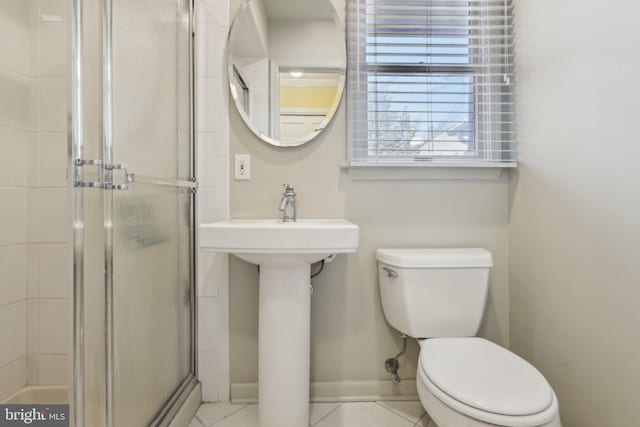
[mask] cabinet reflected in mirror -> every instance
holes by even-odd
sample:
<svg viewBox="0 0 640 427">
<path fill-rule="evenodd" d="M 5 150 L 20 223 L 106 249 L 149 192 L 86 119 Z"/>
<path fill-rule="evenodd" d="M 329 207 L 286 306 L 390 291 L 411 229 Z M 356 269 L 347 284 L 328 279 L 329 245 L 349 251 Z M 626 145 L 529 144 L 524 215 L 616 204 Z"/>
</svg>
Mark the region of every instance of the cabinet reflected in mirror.
<svg viewBox="0 0 640 427">
<path fill-rule="evenodd" d="M 248 0 L 243 3 L 235 17 L 230 33 L 228 51 L 229 77 L 231 93 L 238 111 L 249 128 L 264 141 L 277 146 L 286 147 L 297 146 L 310 141 L 324 130 L 334 115 L 340 103 L 344 89 L 346 69 L 346 49 L 344 37 L 344 24 L 339 20 L 331 0 Z"/>
</svg>

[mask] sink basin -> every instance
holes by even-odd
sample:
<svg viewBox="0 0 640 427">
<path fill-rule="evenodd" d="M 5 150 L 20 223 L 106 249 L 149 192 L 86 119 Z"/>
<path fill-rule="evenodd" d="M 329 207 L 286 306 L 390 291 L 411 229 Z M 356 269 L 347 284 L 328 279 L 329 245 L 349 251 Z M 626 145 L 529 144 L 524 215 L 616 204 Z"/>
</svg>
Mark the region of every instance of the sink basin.
<svg viewBox="0 0 640 427">
<path fill-rule="evenodd" d="M 259 427 L 305 427 L 309 425 L 310 350 L 311 264 L 336 254 L 355 252 L 358 246 L 359 227 L 345 220 L 300 220 L 286 223 L 274 219 L 268 220 L 236 220 L 200 225 L 200 245 L 203 250 L 231 253 L 246 261 L 260 265 L 259 291 Z"/>
<path fill-rule="evenodd" d="M 345 220 L 320 220 L 304 219 L 293 222 L 284 222 L 274 219 L 262 220 L 234 220 L 200 225 L 200 246 L 205 250 L 231 253 L 248 262 L 260 265 L 279 267 L 290 267 L 317 262 L 333 254 L 354 252 L 357 248 L 359 229 L 357 225 Z"/>
</svg>

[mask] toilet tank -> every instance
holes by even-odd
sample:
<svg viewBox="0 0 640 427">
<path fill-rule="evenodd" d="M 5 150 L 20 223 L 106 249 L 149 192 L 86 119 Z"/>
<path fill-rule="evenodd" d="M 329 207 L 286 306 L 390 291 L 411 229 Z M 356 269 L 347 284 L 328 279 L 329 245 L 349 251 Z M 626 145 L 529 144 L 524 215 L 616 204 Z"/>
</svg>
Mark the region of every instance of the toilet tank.
<svg viewBox="0 0 640 427">
<path fill-rule="evenodd" d="M 489 271 L 493 264 L 491 253 L 484 249 L 379 249 L 377 253 L 379 282 L 383 309 L 387 321 L 397 330 L 409 336 L 416 338 L 451 337 L 469 337 L 477 334 L 483 315 L 487 298 Z"/>
</svg>

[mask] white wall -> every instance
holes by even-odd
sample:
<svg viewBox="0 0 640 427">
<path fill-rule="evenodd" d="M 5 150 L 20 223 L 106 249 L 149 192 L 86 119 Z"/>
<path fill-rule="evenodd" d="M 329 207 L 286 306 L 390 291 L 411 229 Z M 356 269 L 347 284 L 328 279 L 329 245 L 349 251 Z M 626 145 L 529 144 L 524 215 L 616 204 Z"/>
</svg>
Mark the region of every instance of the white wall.
<svg viewBox="0 0 640 427">
<path fill-rule="evenodd" d="M 224 54 L 229 22 L 229 0 L 198 0 L 197 8 L 197 120 L 198 179 L 199 183 L 197 215 L 199 224 L 229 219 L 229 192 L 228 188 L 229 156 L 228 84 L 224 62 Z M 228 320 L 229 306 L 228 255 L 200 251 L 198 255 L 197 297 L 198 347 L 198 376 L 201 383 L 204 401 L 228 401 L 230 392 L 229 367 L 229 324 Z"/>
<path fill-rule="evenodd" d="M 296 188 L 299 218 L 346 218 L 361 226 L 360 248 L 356 254 L 340 256 L 313 281 L 315 288 L 312 298 L 312 367 L 311 380 L 315 382 L 342 382 L 353 380 L 367 383 L 390 379 L 383 366 L 385 358 L 395 355 L 399 348 L 398 334 L 385 321 L 380 303 L 374 250 L 384 247 L 485 247 L 493 253 L 496 265 L 492 271 L 490 297 L 481 334 L 501 344 L 508 344 L 507 221 L 508 181 L 451 183 L 441 182 L 374 182 L 354 181 L 339 167 L 346 155 L 346 112 L 343 104 L 325 133 L 312 143 L 296 149 L 277 149 L 267 145 L 250 134 L 236 112 L 231 111 L 231 154 L 248 153 L 252 154 L 252 181 L 231 181 L 231 217 L 236 218 L 279 218 L 278 204 L 285 181 Z M 230 265 L 231 317 L 231 367 L 232 383 L 257 382 L 258 274 L 256 267 L 233 257 Z M 408 354 L 401 362 L 401 376 L 406 379 L 416 378 L 417 346 L 411 341 Z"/>
<path fill-rule="evenodd" d="M 345 383 L 358 380 L 365 388 L 390 378 L 383 365 L 386 358 L 395 355 L 399 349 L 398 333 L 386 323 L 381 309 L 376 272 L 375 249 L 382 247 L 485 247 L 493 253 L 496 265 L 492 271 L 490 296 L 481 334 L 501 344 L 508 344 L 508 301 L 507 264 L 508 182 L 506 178 L 489 182 L 373 182 L 353 181 L 339 165 L 346 159 L 347 141 L 346 105 L 343 101 L 332 123 L 318 139 L 300 148 L 278 149 L 264 143 L 250 133 L 232 106 L 230 114 L 231 128 L 231 154 L 252 154 L 252 181 L 231 181 L 231 218 L 279 217 L 278 204 L 285 181 L 296 187 L 299 218 L 347 218 L 361 226 L 360 248 L 356 254 L 340 256 L 313 281 L 315 288 L 312 300 L 312 381 Z M 231 383 L 252 383 L 257 381 L 258 275 L 256 267 L 232 257 L 230 264 Z M 405 379 L 415 379 L 418 346 L 410 342 L 407 354 L 401 363 L 401 376 Z M 390 387 L 391 393 L 400 394 L 400 389 Z"/>
<path fill-rule="evenodd" d="M 637 163 L 640 155 L 636 125 L 640 114 L 638 70 L 640 63 L 637 46 L 639 3 L 625 0 L 612 3 L 588 0 L 518 0 L 517 5 L 518 113 L 521 166 L 512 183 L 510 233 L 510 340 L 513 349 L 538 366 L 547 377 L 558 394 L 564 427 L 635 427 L 639 424 L 640 374 L 640 341 L 638 337 L 640 289 L 640 168 Z"/>
</svg>

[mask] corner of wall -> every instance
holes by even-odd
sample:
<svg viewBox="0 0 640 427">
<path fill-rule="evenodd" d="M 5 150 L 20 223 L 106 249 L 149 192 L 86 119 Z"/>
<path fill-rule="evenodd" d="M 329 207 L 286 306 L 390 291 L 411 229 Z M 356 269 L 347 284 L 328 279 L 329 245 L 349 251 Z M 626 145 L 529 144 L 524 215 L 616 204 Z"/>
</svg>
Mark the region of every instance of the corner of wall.
<svg viewBox="0 0 640 427">
<path fill-rule="evenodd" d="M 224 71 L 224 50 L 229 24 L 229 0 L 196 0 L 196 72 L 198 180 L 199 184 L 197 217 L 199 224 L 229 219 L 229 120 L 226 83 Z M 229 290 L 228 255 L 198 251 L 197 289 L 197 323 L 198 327 L 197 348 L 198 378 L 202 386 L 202 395 L 204 402 L 230 401 L 229 330 Z"/>
</svg>

